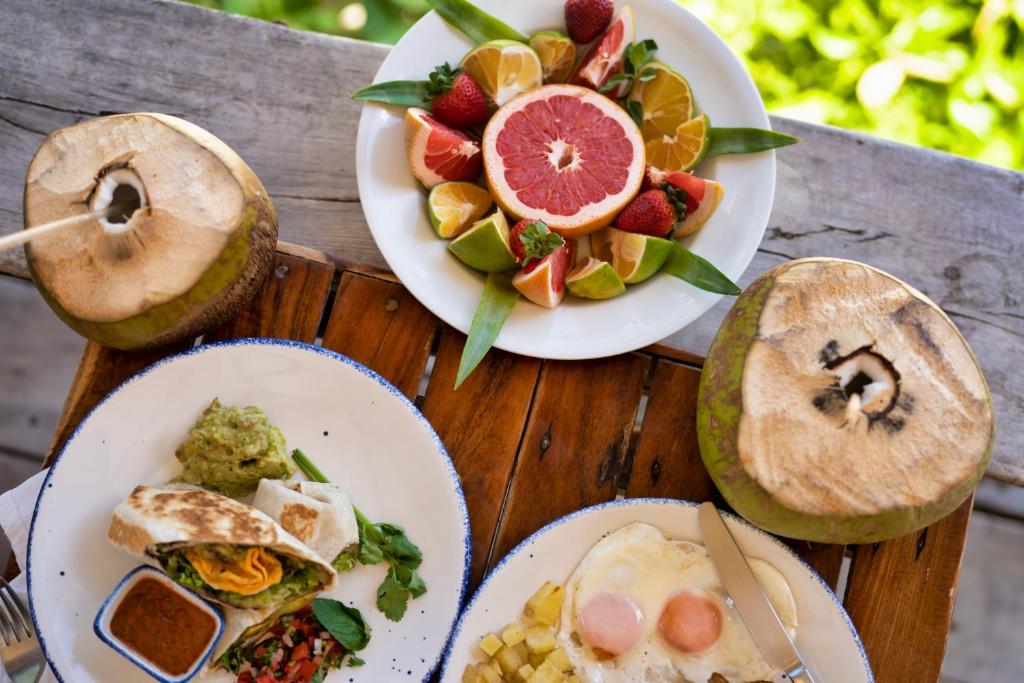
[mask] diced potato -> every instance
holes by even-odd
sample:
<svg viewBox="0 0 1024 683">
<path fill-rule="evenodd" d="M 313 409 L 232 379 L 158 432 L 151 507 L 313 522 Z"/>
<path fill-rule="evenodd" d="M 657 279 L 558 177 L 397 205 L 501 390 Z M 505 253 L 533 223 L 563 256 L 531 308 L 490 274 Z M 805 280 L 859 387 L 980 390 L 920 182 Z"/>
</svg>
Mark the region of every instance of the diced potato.
<svg viewBox="0 0 1024 683">
<path fill-rule="evenodd" d="M 503 674 L 506 678 L 511 678 L 516 671 L 526 663 L 526 657 L 521 655 L 516 649 L 504 646 L 495 653 L 494 658 L 500 667 Z"/>
<path fill-rule="evenodd" d="M 525 637 L 525 643 L 530 653 L 538 655 L 545 655 L 555 649 L 556 643 L 554 635 L 550 628 L 543 626 L 535 626 L 526 630 Z"/>
<path fill-rule="evenodd" d="M 528 661 L 535 669 L 545 660 L 545 656 L 541 654 L 536 654 L 530 653 L 528 657 Z"/>
<path fill-rule="evenodd" d="M 527 683 L 527 682 L 534 672 L 534 667 L 529 664 L 525 664 L 518 670 L 514 679 L 515 683 Z"/>
<path fill-rule="evenodd" d="M 562 672 L 568 672 L 572 670 L 572 664 L 567 654 L 564 649 L 559 647 L 547 654 L 546 660 L 552 664 Z"/>
<path fill-rule="evenodd" d="M 562 683 L 563 677 L 561 672 L 553 665 L 546 661 L 539 666 L 528 680 L 528 683 Z"/>
<path fill-rule="evenodd" d="M 517 623 L 511 623 L 501 632 L 501 639 L 505 645 L 512 647 L 522 642 L 525 638 L 525 634 L 523 628 Z"/>
<path fill-rule="evenodd" d="M 490 668 L 500 676 L 503 676 L 503 672 L 501 668 L 496 659 L 492 658 L 489 661 Z"/>
<path fill-rule="evenodd" d="M 520 657 L 525 664 L 528 660 L 529 654 L 530 654 L 525 642 L 521 642 L 511 647 Z"/>
<path fill-rule="evenodd" d="M 503 683 L 501 676 L 486 664 L 471 665 L 466 666 L 462 679 L 462 683 Z"/>
<path fill-rule="evenodd" d="M 495 634 L 491 633 L 484 637 L 481 641 L 479 645 L 482 651 L 489 657 L 493 657 L 498 650 L 502 647 L 502 640 Z"/>
<path fill-rule="evenodd" d="M 564 599 L 564 587 L 546 581 L 527 602 L 524 608 L 524 615 L 543 624 L 554 625 L 558 620 Z"/>
<path fill-rule="evenodd" d="M 576 675 L 575 674 L 571 674 L 566 678 L 567 683 L 582 683 L 580 678 Z"/>
</svg>

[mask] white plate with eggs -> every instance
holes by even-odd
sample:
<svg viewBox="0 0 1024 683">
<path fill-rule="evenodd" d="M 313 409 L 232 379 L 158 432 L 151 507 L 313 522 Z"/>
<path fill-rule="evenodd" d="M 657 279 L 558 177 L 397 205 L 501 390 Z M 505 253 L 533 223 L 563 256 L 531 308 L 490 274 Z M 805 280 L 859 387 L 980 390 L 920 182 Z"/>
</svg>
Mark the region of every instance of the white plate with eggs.
<svg viewBox="0 0 1024 683">
<path fill-rule="evenodd" d="M 482 637 L 520 619 L 524 604 L 546 580 L 566 586 L 561 620 L 555 627 L 557 644 L 565 649 L 583 683 L 639 683 L 643 681 L 691 680 L 704 683 L 714 671 L 730 681 L 772 680 L 749 634 L 730 605 L 703 546 L 695 502 L 660 499 L 625 499 L 583 509 L 549 524 L 518 545 L 489 574 L 462 613 L 448 646 L 440 683 L 459 683 L 467 664 L 486 660 L 478 646 Z M 782 542 L 731 514 L 723 517 L 788 630 L 795 634 L 795 643 L 816 680 L 832 683 L 866 683 L 874 680 L 863 646 L 838 598 L 820 576 Z M 639 626 L 630 625 L 632 645 L 613 659 L 598 659 L 581 631 L 591 627 L 577 619 L 579 609 L 587 609 L 595 595 L 627 595 L 636 608 Z M 679 650 L 685 643 L 670 644 L 658 622 L 664 605 L 683 591 L 707 597 L 719 608 L 721 629 L 713 644 L 699 643 L 700 652 Z"/>
</svg>

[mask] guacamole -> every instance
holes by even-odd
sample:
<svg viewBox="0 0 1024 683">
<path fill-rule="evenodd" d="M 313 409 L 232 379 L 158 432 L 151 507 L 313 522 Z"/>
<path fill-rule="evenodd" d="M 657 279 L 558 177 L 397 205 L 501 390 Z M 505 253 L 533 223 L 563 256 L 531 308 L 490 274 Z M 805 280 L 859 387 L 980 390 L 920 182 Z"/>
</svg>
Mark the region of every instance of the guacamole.
<svg viewBox="0 0 1024 683">
<path fill-rule="evenodd" d="M 240 408 L 222 406 L 215 398 L 189 432 L 188 439 L 176 448 L 175 455 L 184 468 L 177 481 L 195 484 L 231 497 L 241 497 L 255 492 L 260 478 L 288 479 L 294 472 L 295 468 L 287 453 L 285 440 L 279 429 L 271 424 L 263 411 L 255 406 Z"/>
</svg>

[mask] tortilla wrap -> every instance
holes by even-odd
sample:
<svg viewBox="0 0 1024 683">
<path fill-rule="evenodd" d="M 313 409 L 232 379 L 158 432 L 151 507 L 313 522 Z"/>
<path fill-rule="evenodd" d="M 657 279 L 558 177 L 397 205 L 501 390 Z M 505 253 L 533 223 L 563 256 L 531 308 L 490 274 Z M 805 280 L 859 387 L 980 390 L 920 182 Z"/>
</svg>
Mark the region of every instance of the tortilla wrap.
<svg viewBox="0 0 1024 683">
<path fill-rule="evenodd" d="M 208 598 L 229 606 L 245 608 L 273 608 L 296 598 L 333 588 L 338 576 L 331 566 L 265 514 L 254 508 L 219 494 L 191 487 L 174 486 L 162 487 L 138 486 L 131 495 L 115 508 L 108 530 L 108 538 L 115 546 L 147 563 L 163 568 L 176 581 Z M 177 572 L 183 564 L 182 555 L 203 548 L 222 548 L 236 552 L 255 548 L 272 553 L 284 567 L 284 577 L 255 595 L 233 593 L 216 589 L 200 581 L 198 585 L 184 581 Z"/>
<path fill-rule="evenodd" d="M 355 548 L 359 542 L 359 531 L 353 506 L 343 489 L 335 484 L 304 481 L 298 482 L 289 482 L 273 479 L 261 479 L 253 503 L 255 507 L 275 520 L 285 529 L 316 552 L 329 563 L 334 563 L 340 555 Z"/>
</svg>

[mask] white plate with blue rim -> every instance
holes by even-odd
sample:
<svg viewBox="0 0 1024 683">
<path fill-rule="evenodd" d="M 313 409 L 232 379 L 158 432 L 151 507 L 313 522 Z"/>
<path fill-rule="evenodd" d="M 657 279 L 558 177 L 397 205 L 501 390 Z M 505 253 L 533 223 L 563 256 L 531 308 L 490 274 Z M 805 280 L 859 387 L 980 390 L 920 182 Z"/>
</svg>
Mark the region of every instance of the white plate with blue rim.
<svg viewBox="0 0 1024 683">
<path fill-rule="evenodd" d="M 469 570 L 470 542 L 467 509 L 457 474 L 440 439 L 415 406 L 390 383 L 360 364 L 323 348 L 280 340 L 246 339 L 200 346 L 156 363 L 116 388 L 83 421 L 49 470 L 33 515 L 27 569 L 31 614 L 50 666 L 60 681 L 125 683 L 151 680 L 143 671 L 117 655 L 96 636 L 91 625 L 107 595 L 138 561 L 109 545 L 105 534 L 113 508 L 139 484 L 160 485 L 181 472 L 173 451 L 213 397 L 230 406 L 258 405 L 284 434 L 289 449 L 301 448 L 331 480 L 344 486 L 355 504 L 371 519 L 401 524 L 424 554 L 420 572 L 429 590 L 410 603 L 405 617 L 398 623 L 389 621 L 375 607 L 376 588 L 384 577 L 386 566 L 360 566 L 340 577 L 338 589 L 326 595 L 358 607 L 372 628 L 371 642 L 360 654 L 366 665 L 330 672 L 327 682 L 426 681 L 437 667 L 464 595 Z M 207 680 L 228 682 L 234 678 L 222 672 Z"/>
<path fill-rule="evenodd" d="M 494 567 L 466 606 L 453 634 L 441 672 L 440 683 L 458 683 L 467 664 L 484 661 L 478 646 L 481 637 L 519 619 L 525 603 L 545 580 L 564 584 L 591 547 L 607 535 L 631 523 L 642 522 L 658 528 L 671 537 L 702 544 L 696 504 L 685 501 L 640 498 L 619 500 L 583 509 L 547 525 L 522 542 Z M 726 523 L 745 556 L 763 560 L 777 569 L 788 583 L 796 603 L 798 624 L 794 642 L 817 681 L 833 683 L 871 683 L 874 679 L 860 638 L 836 595 L 818 574 L 779 540 L 733 515 L 724 513 Z"/>
<path fill-rule="evenodd" d="M 427 215 L 426 192 L 409 171 L 403 144 L 403 108 L 371 103 L 364 106 L 358 130 L 356 167 L 360 198 L 367 221 L 377 245 L 393 272 L 419 301 L 441 319 L 466 334 L 483 290 L 484 276 L 463 265 L 448 252 L 446 241 L 436 238 Z M 627 352 L 661 340 L 694 321 L 721 298 L 662 273 L 610 300 L 594 302 L 569 297 L 553 311 L 520 300 L 495 341 L 498 348 L 524 355 L 560 359 L 596 358 Z M 699 111 L 707 114 L 715 127 L 771 127 L 760 95 L 740 60 L 706 24 L 673 0 L 615 0 L 617 10 L 628 4 L 635 12 L 637 39 L 653 38 L 659 46 L 658 58 L 681 72 L 690 83 Z M 752 260 L 766 228 L 774 196 L 776 167 L 774 152 L 719 157 L 700 163 L 696 174 L 721 182 L 726 195 L 706 226 L 682 242 L 736 282 Z M 386 57 L 373 82 L 426 79 L 433 66 L 445 62 L 457 65 L 474 44 L 432 11 L 413 26 Z M 474 4 L 528 35 L 543 28 L 564 31 L 563 3 L 552 0 L 474 0 Z"/>
</svg>

